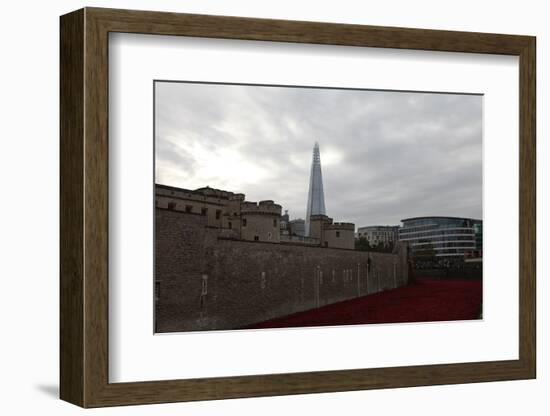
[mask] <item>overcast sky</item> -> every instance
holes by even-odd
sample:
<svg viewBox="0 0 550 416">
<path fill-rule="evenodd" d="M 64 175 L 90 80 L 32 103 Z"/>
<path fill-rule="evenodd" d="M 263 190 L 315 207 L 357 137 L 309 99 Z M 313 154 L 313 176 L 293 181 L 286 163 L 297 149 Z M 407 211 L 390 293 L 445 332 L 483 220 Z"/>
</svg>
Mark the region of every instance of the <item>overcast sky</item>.
<svg viewBox="0 0 550 416">
<path fill-rule="evenodd" d="M 246 194 L 246 199 L 252 201 L 271 199 L 288 209 L 291 218 L 303 218 L 305 214 L 313 144 L 319 141 L 327 214 L 337 221 L 355 222 L 355 226 L 397 224 L 406 217 L 437 215 L 482 218 L 482 97 L 469 95 L 416 93 L 377 91 L 157 82 L 155 86 L 156 125 L 155 132 L 156 183 L 191 189 L 207 186 Z"/>
</svg>

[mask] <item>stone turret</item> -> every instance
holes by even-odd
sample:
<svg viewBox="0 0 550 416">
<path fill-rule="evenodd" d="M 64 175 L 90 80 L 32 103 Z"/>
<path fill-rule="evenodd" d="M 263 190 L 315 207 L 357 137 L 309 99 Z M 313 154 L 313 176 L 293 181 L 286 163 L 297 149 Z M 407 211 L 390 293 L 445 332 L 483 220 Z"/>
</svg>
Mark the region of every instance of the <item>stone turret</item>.
<svg viewBox="0 0 550 416">
<path fill-rule="evenodd" d="M 245 201 L 241 205 L 241 238 L 245 240 L 256 241 L 272 242 L 276 243 L 280 242 L 280 220 L 282 208 L 281 205 L 276 204 L 271 200 L 263 200 L 258 203 Z"/>
<path fill-rule="evenodd" d="M 353 223 L 341 222 L 334 223 L 325 225 L 324 234 L 324 238 L 323 242 L 325 246 L 336 248 L 351 249 L 355 249 L 355 226 Z"/>
<path fill-rule="evenodd" d="M 310 223 L 310 228 L 309 237 L 316 238 L 323 242 L 323 231 L 326 225 L 331 224 L 333 220 L 329 216 L 325 215 L 318 214 L 320 215 L 311 215 L 309 223 Z"/>
<path fill-rule="evenodd" d="M 355 249 L 355 238 L 354 234 L 355 230 L 355 226 L 353 223 L 341 222 L 334 223 L 332 218 L 331 218 L 326 215 L 312 215 L 310 218 L 310 236 L 313 238 L 319 239 L 320 245 L 324 247 L 350 249 Z"/>
</svg>

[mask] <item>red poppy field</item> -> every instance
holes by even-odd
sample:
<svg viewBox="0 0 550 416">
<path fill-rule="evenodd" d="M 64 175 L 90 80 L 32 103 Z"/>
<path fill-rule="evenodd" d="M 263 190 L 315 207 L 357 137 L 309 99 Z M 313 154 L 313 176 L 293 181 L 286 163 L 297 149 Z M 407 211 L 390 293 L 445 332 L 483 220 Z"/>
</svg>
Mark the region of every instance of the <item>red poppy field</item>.
<svg viewBox="0 0 550 416">
<path fill-rule="evenodd" d="M 437 321 L 468 320 L 479 318 L 481 313 L 482 291 L 482 280 L 436 279 L 417 279 L 414 283 L 407 286 L 357 298 L 286 316 L 262 322 L 247 327 L 250 328 L 273 328 L 361 324 L 416 322 Z"/>
</svg>

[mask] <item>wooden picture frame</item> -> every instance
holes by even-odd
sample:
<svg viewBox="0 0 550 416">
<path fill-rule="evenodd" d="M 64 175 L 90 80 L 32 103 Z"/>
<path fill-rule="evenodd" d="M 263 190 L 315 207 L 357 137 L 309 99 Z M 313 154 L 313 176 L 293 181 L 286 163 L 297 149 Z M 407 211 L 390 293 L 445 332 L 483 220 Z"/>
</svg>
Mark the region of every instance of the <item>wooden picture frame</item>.
<svg viewBox="0 0 550 416">
<path fill-rule="evenodd" d="M 291 21 L 92 8 L 86 8 L 62 16 L 60 22 L 61 110 L 60 131 L 61 139 L 60 288 L 60 395 L 62 399 L 83 407 L 92 407 L 342 391 L 536 378 L 535 280 L 536 222 L 535 136 L 536 120 L 535 64 L 536 42 L 535 37 L 523 36 Z M 519 56 L 520 77 L 519 106 L 520 133 L 519 224 L 520 235 L 519 272 L 519 360 L 514 360 L 297 373 L 122 383 L 110 383 L 108 377 L 108 53 L 108 36 L 110 32 L 287 42 L 511 55 Z"/>
</svg>

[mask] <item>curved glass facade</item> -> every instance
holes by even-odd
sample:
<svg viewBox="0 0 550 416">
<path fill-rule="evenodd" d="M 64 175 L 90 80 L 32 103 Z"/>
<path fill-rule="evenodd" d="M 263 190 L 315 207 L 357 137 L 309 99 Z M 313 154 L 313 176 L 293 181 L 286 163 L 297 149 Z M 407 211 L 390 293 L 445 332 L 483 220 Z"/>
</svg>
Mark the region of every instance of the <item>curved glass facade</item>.
<svg viewBox="0 0 550 416">
<path fill-rule="evenodd" d="M 408 242 L 411 251 L 411 255 L 415 257 L 464 257 L 465 253 L 480 249 L 479 230 L 483 221 L 469 218 L 447 217 L 416 217 L 402 220 L 403 225 L 399 232 L 399 240 Z"/>
</svg>

